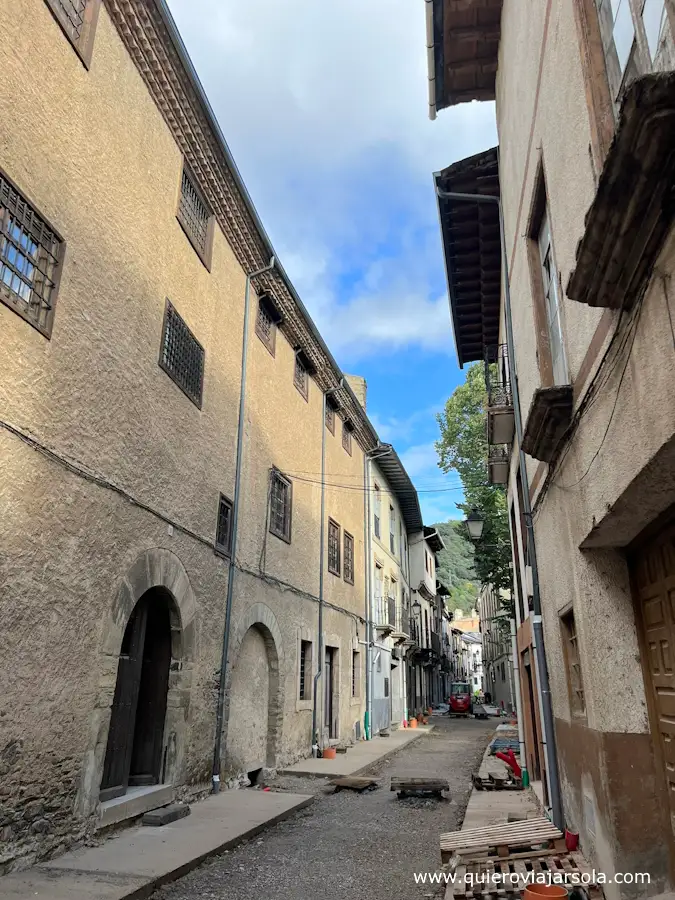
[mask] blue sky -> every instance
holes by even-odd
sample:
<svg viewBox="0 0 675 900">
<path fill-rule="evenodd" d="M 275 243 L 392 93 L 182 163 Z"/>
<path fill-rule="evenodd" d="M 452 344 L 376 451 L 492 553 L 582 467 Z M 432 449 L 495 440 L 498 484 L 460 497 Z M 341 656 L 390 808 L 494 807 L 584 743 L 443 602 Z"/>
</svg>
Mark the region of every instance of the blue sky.
<svg viewBox="0 0 675 900">
<path fill-rule="evenodd" d="M 424 0 L 337 0 L 333 3 L 294 0 L 169 0 L 169 5 L 243 177 L 280 258 L 344 372 L 363 375 L 368 381 L 368 412 L 382 439 L 395 445 L 419 491 L 426 523 L 457 516 L 457 475 L 444 476 L 437 467 L 433 444 L 438 434 L 435 415 L 463 376 L 455 358 L 431 173 L 452 162 L 496 144 L 493 104 L 467 104 L 442 112 L 434 123 L 428 120 Z"/>
</svg>

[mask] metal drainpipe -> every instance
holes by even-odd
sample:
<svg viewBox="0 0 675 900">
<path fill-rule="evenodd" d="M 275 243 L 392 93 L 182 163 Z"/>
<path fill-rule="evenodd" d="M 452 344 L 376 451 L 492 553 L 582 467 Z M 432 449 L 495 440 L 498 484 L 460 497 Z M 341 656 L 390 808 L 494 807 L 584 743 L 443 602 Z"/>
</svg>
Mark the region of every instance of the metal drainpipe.
<svg viewBox="0 0 675 900">
<path fill-rule="evenodd" d="M 324 662 L 323 657 L 323 624 L 324 602 L 324 552 L 325 530 L 325 460 L 326 438 L 326 419 L 327 397 L 343 387 L 344 379 L 341 380 L 337 387 L 328 390 L 323 393 L 322 412 L 322 439 L 321 460 L 320 543 L 319 566 L 319 600 L 318 623 L 317 666 L 313 682 L 312 730 L 311 734 L 312 748 L 312 756 L 317 757 L 319 746 L 317 727 L 318 684 L 322 675 Z"/>
<path fill-rule="evenodd" d="M 366 651 L 365 682 L 366 709 L 364 719 L 364 735 L 367 741 L 371 739 L 370 722 L 371 709 L 370 688 L 371 681 L 370 662 L 371 626 L 370 606 L 371 564 L 371 541 L 370 536 L 371 514 L 370 481 L 370 459 L 368 453 L 364 453 L 364 545 L 365 549 L 364 572 L 365 618 L 366 619 L 365 640 Z"/>
<path fill-rule="evenodd" d="M 242 344 L 242 361 L 236 455 L 235 480 L 232 515 L 231 552 L 227 587 L 225 621 L 222 644 L 221 663 L 218 692 L 216 720 L 216 728 L 212 769 L 212 793 L 218 793 L 220 789 L 220 763 L 224 717 L 224 702 L 228 656 L 236 557 L 243 450 L 243 442 L 245 411 L 245 399 L 248 347 L 248 336 L 250 313 L 250 289 L 252 280 L 275 268 L 275 259 L 273 255 L 268 265 L 246 276 L 244 318 Z"/>
<path fill-rule="evenodd" d="M 512 693 L 515 697 L 515 701 L 521 765 L 524 776 L 527 771 L 527 763 L 526 748 L 524 734 L 524 726 L 522 714 L 522 702 L 521 698 L 517 644 L 516 623 L 514 618 L 509 619 L 510 625 L 512 658 L 511 662 L 512 674 Z M 525 782 L 525 778 L 523 778 L 523 785 Z"/>
<path fill-rule="evenodd" d="M 541 616 L 540 590 L 535 539 L 530 501 L 529 486 L 525 455 L 522 446 L 523 433 L 514 343 L 508 263 L 502 204 L 499 196 L 444 191 L 434 185 L 438 198 L 462 201 L 495 203 L 498 208 L 502 262 L 504 273 L 504 303 L 507 346 L 513 396 L 516 439 L 518 443 L 519 464 L 523 486 L 523 516 L 525 520 L 530 552 L 530 564 L 532 568 L 534 615 L 532 619 L 533 642 L 537 675 L 537 687 L 541 719 L 542 742 L 546 760 L 546 779 L 553 823 L 560 829 L 564 827 L 551 697 Z"/>
</svg>

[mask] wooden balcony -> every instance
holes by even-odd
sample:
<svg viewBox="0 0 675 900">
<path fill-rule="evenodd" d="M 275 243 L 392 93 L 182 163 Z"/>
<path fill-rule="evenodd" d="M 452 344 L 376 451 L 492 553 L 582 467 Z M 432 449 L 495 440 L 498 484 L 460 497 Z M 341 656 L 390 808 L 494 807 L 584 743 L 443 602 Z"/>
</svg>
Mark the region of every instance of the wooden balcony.
<svg viewBox="0 0 675 900">
<path fill-rule="evenodd" d="M 573 409 L 573 385 L 557 385 L 552 387 L 536 389 L 529 411 L 523 437 L 522 447 L 523 451 L 534 458 L 549 463 L 554 460 L 560 442 L 570 423 Z"/>
</svg>

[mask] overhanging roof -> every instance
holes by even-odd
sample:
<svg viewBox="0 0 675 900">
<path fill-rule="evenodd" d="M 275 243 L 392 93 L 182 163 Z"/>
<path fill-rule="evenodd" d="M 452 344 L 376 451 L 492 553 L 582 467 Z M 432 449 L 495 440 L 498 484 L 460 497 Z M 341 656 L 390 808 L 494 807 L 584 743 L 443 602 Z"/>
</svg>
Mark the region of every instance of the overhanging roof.
<svg viewBox="0 0 675 900">
<path fill-rule="evenodd" d="M 377 457 L 376 464 L 386 479 L 390 488 L 396 496 L 407 531 L 412 532 L 423 530 L 423 522 L 417 492 L 393 446 L 388 454 Z"/>
<path fill-rule="evenodd" d="M 455 343 L 459 365 L 483 359 L 485 346 L 496 346 L 499 342 L 499 318 L 501 287 L 501 250 L 499 212 L 497 203 L 445 199 L 438 197 L 438 206 Z M 498 147 L 460 161 L 433 175 L 435 187 L 444 191 L 499 196 L 500 188 L 499 178 Z"/>
<path fill-rule="evenodd" d="M 472 100 L 494 100 L 499 44 L 501 33 L 501 15 L 503 0 L 427 0 L 427 47 L 429 78 L 429 114 L 431 119 L 435 118 L 437 110 Z"/>
<path fill-rule="evenodd" d="M 429 545 L 430 549 L 435 553 L 445 549 L 445 545 L 439 533 L 435 528 L 428 526 L 424 526 L 424 536 L 426 541 Z"/>
</svg>

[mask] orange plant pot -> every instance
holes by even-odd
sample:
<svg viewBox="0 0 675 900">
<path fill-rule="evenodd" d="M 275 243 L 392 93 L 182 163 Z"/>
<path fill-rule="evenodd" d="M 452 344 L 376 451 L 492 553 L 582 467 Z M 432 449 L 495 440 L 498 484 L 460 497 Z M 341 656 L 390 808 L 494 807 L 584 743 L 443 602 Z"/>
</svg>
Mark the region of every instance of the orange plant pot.
<svg viewBox="0 0 675 900">
<path fill-rule="evenodd" d="M 427 711 L 428 716 L 431 716 L 433 711 L 432 708 L 433 707 L 429 707 L 428 706 Z"/>
<path fill-rule="evenodd" d="M 568 894 L 567 889 L 559 885 L 531 884 L 526 887 L 522 894 L 523 900 L 552 900 L 567 900 Z"/>
<path fill-rule="evenodd" d="M 409 728 L 414 729 L 418 727 L 418 722 L 416 718 L 410 718 L 409 723 L 408 722 Z"/>
<path fill-rule="evenodd" d="M 332 759 L 336 758 L 336 749 L 331 747 L 323 749 L 322 756 L 325 759 Z"/>
</svg>

